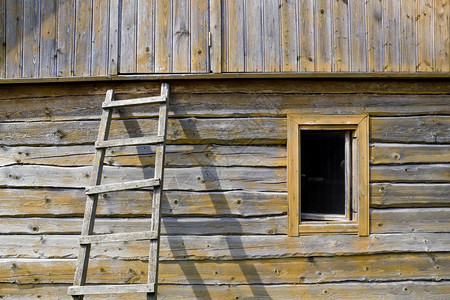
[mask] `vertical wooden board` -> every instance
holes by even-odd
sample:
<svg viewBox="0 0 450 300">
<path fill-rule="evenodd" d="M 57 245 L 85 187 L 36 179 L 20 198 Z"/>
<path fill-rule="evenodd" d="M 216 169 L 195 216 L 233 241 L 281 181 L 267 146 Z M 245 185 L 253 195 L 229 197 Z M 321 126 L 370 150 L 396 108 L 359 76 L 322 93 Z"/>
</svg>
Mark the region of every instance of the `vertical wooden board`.
<svg viewBox="0 0 450 300">
<path fill-rule="evenodd" d="M 333 0 L 332 3 L 333 29 L 332 28 L 333 42 L 333 71 L 339 72 L 342 71 L 349 71 L 349 43 L 348 24 L 349 20 L 348 15 L 348 1 L 338 0 Z"/>
<path fill-rule="evenodd" d="M 434 29 L 435 65 L 435 72 L 450 72 L 450 2 L 447 0 L 436 0 L 434 4 L 435 5 L 434 9 L 435 9 L 434 15 L 435 17 L 434 25 Z"/>
<path fill-rule="evenodd" d="M 417 0 L 417 13 L 416 11 L 417 19 L 417 65 L 416 71 L 423 72 L 430 72 L 434 71 L 434 49 L 435 45 L 434 40 L 434 11 L 433 7 L 434 5 L 433 0 Z"/>
<path fill-rule="evenodd" d="M 120 35 L 120 62 L 119 73 L 136 73 L 136 13 L 137 13 L 135 0 L 123 0 L 122 3 L 121 24 Z"/>
<path fill-rule="evenodd" d="M 349 5 L 350 27 L 350 71 L 366 71 L 367 67 L 366 60 L 367 62 L 366 41 L 366 35 L 365 12 L 365 1 L 348 1 Z"/>
<path fill-rule="evenodd" d="M 245 55 L 246 53 L 245 62 L 245 72 L 262 72 L 264 63 L 263 62 L 264 53 L 263 51 L 262 10 L 262 2 L 253 0 L 246 0 L 245 5 Z"/>
<path fill-rule="evenodd" d="M 75 41 L 74 64 L 74 75 L 79 76 L 89 76 L 91 72 L 91 64 L 90 66 L 92 52 L 91 51 L 91 42 L 92 34 L 91 36 L 92 12 L 92 0 L 77 0 L 76 5 L 76 12 Z"/>
<path fill-rule="evenodd" d="M 279 72 L 281 69 L 281 43 L 280 12 L 280 6 L 279 1 L 275 0 L 264 0 L 263 5 L 263 32 L 264 54 L 264 72 Z"/>
<path fill-rule="evenodd" d="M 208 72 L 208 13 L 208 0 L 191 0 L 191 50 L 190 48 L 191 56 L 191 72 L 193 73 Z"/>
<path fill-rule="evenodd" d="M 332 49 L 331 40 L 332 42 L 331 31 L 332 31 L 331 24 L 331 5 L 330 0 L 315 0 L 315 31 L 316 57 L 315 70 L 319 72 L 324 71 L 331 71 Z"/>
<path fill-rule="evenodd" d="M 190 18 L 191 14 L 190 10 L 191 6 L 190 0 L 179 0 L 173 2 L 173 16 L 174 14 L 173 23 L 173 73 L 189 73 L 190 69 L 191 55 L 191 39 L 193 35 L 190 24 Z M 193 6 L 197 4 L 192 3 L 192 9 L 196 10 L 195 6 Z M 196 22 L 195 18 L 193 18 L 193 22 Z"/>
<path fill-rule="evenodd" d="M 299 10 L 298 31 L 299 43 L 298 47 L 300 55 L 300 60 L 299 71 L 311 72 L 315 70 L 315 40 L 314 36 L 315 32 L 314 8 L 315 0 L 298 0 L 297 5 Z"/>
<path fill-rule="evenodd" d="M 297 2 L 294 0 L 281 0 L 281 47 L 282 57 L 281 70 L 284 72 L 290 72 L 297 71 L 298 63 L 297 56 L 298 58 L 297 43 L 297 11 Z"/>
<path fill-rule="evenodd" d="M 119 59 L 119 32 L 120 6 L 119 0 L 110 0 L 110 7 L 109 12 L 110 10 L 109 23 L 109 32 L 108 61 L 109 59 L 108 66 L 108 75 L 118 75 Z"/>
<path fill-rule="evenodd" d="M 75 0 L 58 0 L 58 15 L 57 44 L 57 76 L 67 77 L 73 75 L 73 67 L 72 62 L 74 42 L 75 11 Z"/>
<path fill-rule="evenodd" d="M 415 71 L 416 67 L 416 32 L 415 28 L 416 4 L 416 0 L 401 0 L 400 23 L 400 71 L 411 72 Z"/>
<path fill-rule="evenodd" d="M 7 0 L 6 3 L 6 78 L 20 78 L 22 75 L 23 57 L 22 59 L 23 43 L 23 0 Z"/>
<path fill-rule="evenodd" d="M 227 2 L 227 61 L 227 72 L 245 72 L 245 62 L 244 33 L 244 0 L 231 0 Z"/>
<path fill-rule="evenodd" d="M 211 34 L 210 37 L 210 68 L 211 72 L 216 73 L 220 73 L 222 70 L 222 9 L 221 0 L 209 0 L 209 26 Z"/>
<path fill-rule="evenodd" d="M 383 0 L 383 32 L 384 58 L 384 71 L 393 72 L 398 72 L 400 69 L 400 28 L 399 24 L 400 16 L 400 1 Z"/>
<path fill-rule="evenodd" d="M 154 73 L 154 59 L 155 55 L 154 38 L 154 22 L 155 18 L 154 13 L 154 1 L 150 0 L 144 1 L 138 1 L 137 29 L 137 73 Z"/>
<path fill-rule="evenodd" d="M 155 26 L 155 30 L 156 34 L 155 39 L 155 73 L 170 73 L 172 70 L 172 0 L 160 0 L 156 1 Z"/>
<path fill-rule="evenodd" d="M 0 0 L 0 78 L 4 78 L 6 75 L 6 0 Z"/>
<path fill-rule="evenodd" d="M 40 26 L 40 7 L 38 1 L 24 1 L 24 29 L 23 52 L 23 77 L 28 78 L 39 77 L 39 60 Z"/>
<path fill-rule="evenodd" d="M 366 6 L 367 39 L 367 56 L 368 72 L 383 72 L 383 17 L 382 0 L 368 0 Z"/>
<path fill-rule="evenodd" d="M 213 1 L 220 1 L 221 3 L 221 18 L 220 16 L 221 22 L 221 68 L 222 72 L 227 72 L 228 70 L 228 42 L 229 44 L 228 37 L 229 30 L 228 27 L 229 20 L 228 11 L 228 3 L 227 1 L 217 0 L 210 0 Z"/>
<path fill-rule="evenodd" d="M 57 12 L 56 1 L 52 0 L 41 0 L 41 30 L 40 53 L 40 77 L 56 77 L 56 62 L 58 53 L 56 47 L 57 43 L 56 41 L 57 17 L 56 19 Z"/>
<path fill-rule="evenodd" d="M 94 0 L 93 3 L 93 16 L 96 16 L 93 18 L 92 35 L 92 63 L 91 61 L 92 69 L 92 76 L 107 75 L 108 57 L 108 47 L 109 25 L 109 0 Z"/>
</svg>

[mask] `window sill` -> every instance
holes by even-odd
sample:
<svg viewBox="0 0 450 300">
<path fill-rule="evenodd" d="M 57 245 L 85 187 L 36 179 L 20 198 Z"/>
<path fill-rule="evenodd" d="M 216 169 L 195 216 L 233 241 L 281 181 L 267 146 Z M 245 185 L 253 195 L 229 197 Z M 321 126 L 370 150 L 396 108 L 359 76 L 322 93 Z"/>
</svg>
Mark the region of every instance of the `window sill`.
<svg viewBox="0 0 450 300">
<path fill-rule="evenodd" d="M 359 229 L 357 222 L 319 222 L 309 221 L 307 222 L 302 222 L 298 227 L 300 235 L 321 234 L 358 234 Z"/>
</svg>

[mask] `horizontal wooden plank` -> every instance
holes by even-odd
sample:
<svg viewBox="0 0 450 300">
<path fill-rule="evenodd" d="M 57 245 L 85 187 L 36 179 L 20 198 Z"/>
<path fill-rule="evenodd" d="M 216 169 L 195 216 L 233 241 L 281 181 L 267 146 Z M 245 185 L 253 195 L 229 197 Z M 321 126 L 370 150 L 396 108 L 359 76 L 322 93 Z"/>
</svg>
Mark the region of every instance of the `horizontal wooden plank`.
<svg viewBox="0 0 450 300">
<path fill-rule="evenodd" d="M 254 260 L 220 261 L 182 261 L 164 262 L 160 263 L 159 284 L 249 284 L 317 283 L 355 281 L 367 282 L 372 281 L 410 280 L 450 280 L 450 252 L 436 253 L 391 254 L 327 257 L 318 257 Z M 0 282 L 25 284 L 34 283 L 68 283 L 72 281 L 75 264 L 76 260 L 70 259 L 0 259 Z M 91 260 L 88 275 L 88 283 L 117 283 L 121 284 L 140 283 L 147 280 L 147 262 L 141 261 L 103 260 Z"/>
<path fill-rule="evenodd" d="M 82 286 L 73 286 L 68 288 L 68 294 L 73 295 L 99 295 L 110 294 L 133 293 L 147 293 L 154 292 L 154 284 L 124 284 L 122 285 L 96 285 L 88 286 L 90 285 Z"/>
<path fill-rule="evenodd" d="M 450 110 L 448 106 L 449 96 L 445 95 L 389 95 L 341 94 L 259 94 L 250 95 L 241 93 L 237 90 L 231 94 L 171 94 L 171 102 L 168 113 L 172 117 L 222 117 L 245 116 L 284 116 L 289 113 L 306 114 L 355 114 L 368 113 L 373 116 L 378 115 L 450 114 Z M 73 120 L 95 120 L 100 118 L 102 104 L 104 97 L 104 93 L 100 95 L 71 95 L 24 98 L 17 98 L 13 96 L 8 100 L 1 100 L 2 106 L 0 113 L 0 121 L 4 122 L 21 121 L 45 121 L 52 120 L 56 121 Z M 120 118 L 132 118 L 156 116 L 157 112 L 154 106 L 134 107 L 120 108 Z M 123 94 L 117 97 L 129 97 L 140 95 L 135 93 L 131 95 Z M 114 113 L 114 118 L 118 118 L 119 114 Z"/>
<path fill-rule="evenodd" d="M 281 167 L 286 166 L 286 150 L 284 145 L 265 146 L 249 145 L 233 146 L 210 144 L 204 145 L 166 145 L 165 167 L 174 167 L 213 166 L 252 166 Z M 29 164 L 63 166 L 91 166 L 94 155 L 94 147 L 91 145 L 76 145 L 74 146 L 61 146 L 39 147 L 28 146 L 20 147 L 9 147 L 5 146 L 0 149 L 0 166 L 4 166 L 16 164 Z M 153 166 L 156 150 L 156 146 L 141 146 L 137 147 L 121 147 L 106 151 L 105 164 L 115 166 Z"/>
<path fill-rule="evenodd" d="M 448 252 L 450 248 L 450 233 L 402 233 L 400 234 L 372 234 L 367 237 L 360 237 L 356 235 L 320 235 L 302 236 L 293 238 L 282 235 L 260 236 L 256 235 L 240 236 L 226 236 L 222 235 L 204 236 L 161 236 L 160 261 L 177 260 L 215 260 L 219 261 L 230 260 L 284 258 L 318 256 L 335 256 L 390 253 L 441 252 Z M 30 235 L 3 235 L 0 247 L 0 257 L 5 258 L 38 258 L 42 259 L 63 258 L 71 258 L 76 259 L 78 255 L 78 235 L 46 235 L 42 236 Z M 122 243 L 98 244 L 92 246 L 90 257 L 98 259 L 135 259 L 144 260 L 148 258 L 149 242 Z"/>
<path fill-rule="evenodd" d="M 189 215 L 194 216 L 256 216 L 285 214 L 287 210 L 286 193 L 252 192 L 235 191 L 215 192 L 171 191 L 164 191 L 161 206 L 163 216 Z M 31 189 L 0 189 L 0 216 L 10 217 L 15 216 L 83 216 L 86 197 L 83 189 L 71 189 L 33 188 Z M 120 216 L 129 217 L 150 216 L 152 193 L 145 191 L 123 191 L 102 196 L 98 202 L 97 216 Z"/>
<path fill-rule="evenodd" d="M 287 233 L 287 216 L 283 214 L 279 216 L 249 217 L 164 217 L 162 223 L 162 234 L 175 235 L 216 235 L 225 234 L 248 235 L 273 235 L 279 234 L 283 235 Z M 370 216 L 370 233 L 376 233 L 438 232 L 450 232 L 450 208 L 398 208 L 394 209 L 371 209 Z M 37 217 L 19 218 L 13 218 L 3 217 L 0 229 L 0 234 L 80 234 L 82 218 L 41 218 Z M 94 233 L 99 234 L 141 231 L 147 230 L 149 218 L 122 218 L 118 219 L 102 218 L 97 218 Z"/>
<path fill-rule="evenodd" d="M 404 184 L 382 183 L 372 183 L 370 191 L 370 199 L 371 207 L 421 207 L 444 206 L 450 206 L 450 184 Z"/>
<path fill-rule="evenodd" d="M 450 163 L 450 145 L 410 144 L 385 144 L 375 143 L 370 146 L 370 160 L 371 164 L 390 164 L 423 163 Z"/>
<path fill-rule="evenodd" d="M 393 166 L 374 166 L 370 168 L 370 178 L 371 182 L 435 182 L 450 183 L 450 164 L 428 164 L 426 165 L 415 165 Z"/>
<path fill-rule="evenodd" d="M 198 285 L 191 284 L 187 285 L 158 284 L 158 299 L 178 299 L 244 299 L 249 298 L 266 299 L 275 299 L 281 297 L 288 299 L 296 299 L 300 297 L 304 299 L 315 299 L 319 297 L 344 299 L 351 299 L 363 294 L 367 298 L 396 299 L 400 298 L 419 299 L 442 299 L 447 297 L 450 286 L 450 281 L 435 282 L 431 281 L 399 281 L 395 282 L 379 282 L 365 283 L 361 282 L 355 283 L 350 282 L 314 284 L 268 285 L 257 284 L 253 285 L 206 285 L 202 284 Z M 67 294 L 68 284 L 39 284 L 19 285 L 3 283 L 0 287 L 1 294 L 6 300 L 17 299 L 35 300 L 40 299 L 53 300 L 72 299 Z M 142 295 L 136 294 L 127 294 L 125 295 L 115 295 L 114 299 L 142 300 Z M 110 298 L 109 295 L 97 295 L 97 299 Z"/>
<path fill-rule="evenodd" d="M 166 168 L 164 178 L 164 190 L 170 190 L 211 191 L 226 190 L 286 192 L 286 168 L 268 168 L 262 167 L 258 168 L 244 167 L 193 167 L 191 168 Z M 8 166 L 0 168 L 0 186 L 19 187 L 55 187 L 82 188 L 88 186 L 91 171 L 91 167 L 63 167 L 18 165 L 20 166 Z M 153 168 L 148 167 L 144 168 L 125 167 L 127 168 L 104 166 L 102 184 L 109 184 L 149 178 L 153 178 Z"/>
</svg>

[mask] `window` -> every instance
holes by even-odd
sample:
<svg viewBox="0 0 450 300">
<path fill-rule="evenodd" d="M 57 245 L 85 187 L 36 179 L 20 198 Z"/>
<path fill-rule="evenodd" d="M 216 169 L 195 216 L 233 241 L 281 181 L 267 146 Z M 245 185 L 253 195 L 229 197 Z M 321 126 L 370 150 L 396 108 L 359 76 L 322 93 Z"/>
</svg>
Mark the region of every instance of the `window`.
<svg viewBox="0 0 450 300">
<path fill-rule="evenodd" d="M 296 236 L 304 234 L 329 233 L 359 234 L 361 236 L 367 236 L 369 232 L 369 176 L 368 117 L 364 115 L 338 116 L 310 116 L 288 115 L 288 236 Z"/>
</svg>

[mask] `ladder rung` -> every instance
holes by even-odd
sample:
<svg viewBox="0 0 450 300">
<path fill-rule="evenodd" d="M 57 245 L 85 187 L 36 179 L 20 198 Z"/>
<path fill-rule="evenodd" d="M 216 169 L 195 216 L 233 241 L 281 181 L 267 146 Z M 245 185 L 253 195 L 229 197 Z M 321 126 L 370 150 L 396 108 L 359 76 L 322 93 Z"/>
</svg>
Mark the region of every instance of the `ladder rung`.
<svg viewBox="0 0 450 300">
<path fill-rule="evenodd" d="M 128 284 L 126 285 L 101 285 L 79 286 L 73 286 L 68 288 L 68 294 L 76 296 L 77 295 L 92 295 L 122 293 L 154 293 L 154 284 Z"/>
<path fill-rule="evenodd" d="M 124 146 L 128 146 L 143 145 L 152 144 L 163 143 L 164 141 L 164 137 L 158 136 L 149 136 L 147 137 L 129 138 L 125 139 L 107 140 L 108 141 L 97 142 L 95 146 L 97 148 L 118 147 Z"/>
<path fill-rule="evenodd" d="M 84 236 L 80 236 L 79 241 L 80 245 L 81 244 L 104 243 L 113 242 L 134 241 L 158 239 L 158 234 L 154 231 L 145 231 L 143 232 L 117 233 L 113 234 L 93 235 Z"/>
<path fill-rule="evenodd" d="M 153 179 L 148 179 L 132 181 L 128 182 L 100 185 L 88 187 L 86 189 L 86 193 L 87 195 L 103 193 L 109 192 L 113 192 L 126 190 L 135 189 L 158 186 L 160 184 L 160 180 L 157 178 L 151 178 Z"/>
<path fill-rule="evenodd" d="M 107 103 L 103 103 L 102 106 L 104 108 L 110 108 L 128 106 L 133 106 L 147 104 L 159 103 L 166 102 L 166 98 L 161 96 L 157 96 L 155 97 L 135 98 L 136 99 L 120 100 L 112 101 Z"/>
</svg>

